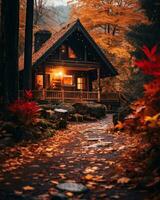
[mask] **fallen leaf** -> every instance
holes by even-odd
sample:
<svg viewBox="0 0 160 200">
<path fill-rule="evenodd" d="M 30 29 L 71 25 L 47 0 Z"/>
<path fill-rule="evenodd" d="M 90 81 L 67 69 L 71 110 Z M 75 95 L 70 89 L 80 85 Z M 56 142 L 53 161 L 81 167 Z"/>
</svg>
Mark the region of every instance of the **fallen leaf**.
<svg viewBox="0 0 160 200">
<path fill-rule="evenodd" d="M 69 197 L 73 197 L 74 194 L 70 192 L 66 192 L 66 195 Z"/>
<path fill-rule="evenodd" d="M 124 177 L 120 178 L 117 180 L 117 183 L 121 184 L 125 184 L 129 182 L 130 180 L 130 178 Z"/>
<path fill-rule="evenodd" d="M 34 187 L 27 185 L 29 186 L 25 186 L 24 185 L 23 190 L 28 191 L 34 190 Z"/>
<path fill-rule="evenodd" d="M 67 166 L 63 164 L 59 166 L 61 167 L 59 168 L 63 168 Z"/>
<path fill-rule="evenodd" d="M 113 185 L 107 185 L 103 187 L 106 189 L 111 189 L 115 186 Z"/>
<path fill-rule="evenodd" d="M 15 189 L 14 194 L 18 195 L 22 195 L 23 193 L 23 191 L 20 191 L 16 190 Z"/>
<path fill-rule="evenodd" d="M 94 178 L 93 175 L 88 174 L 88 175 L 85 176 L 85 179 L 88 180 L 92 180 Z"/>
<path fill-rule="evenodd" d="M 56 184 L 57 186 L 58 182 L 59 181 L 55 181 L 54 180 L 50 181 L 52 184 Z"/>
</svg>

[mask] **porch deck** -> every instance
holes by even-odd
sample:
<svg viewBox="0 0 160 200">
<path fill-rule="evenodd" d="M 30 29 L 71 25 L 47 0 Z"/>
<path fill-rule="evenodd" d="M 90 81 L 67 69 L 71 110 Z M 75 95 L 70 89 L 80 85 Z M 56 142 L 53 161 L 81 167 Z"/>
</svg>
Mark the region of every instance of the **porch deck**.
<svg viewBox="0 0 160 200">
<path fill-rule="evenodd" d="M 33 90 L 33 98 L 37 100 L 48 100 L 53 101 L 51 100 L 63 101 L 67 100 L 79 102 L 86 101 L 98 101 L 98 92 L 94 91 L 70 91 L 52 90 L 46 90 L 42 89 L 44 90 Z M 119 101 L 119 94 L 117 93 L 108 93 L 104 96 L 106 97 L 101 97 L 101 101 L 104 101 L 115 102 Z M 20 91 L 20 97 L 24 96 L 23 95 L 23 91 Z"/>
</svg>

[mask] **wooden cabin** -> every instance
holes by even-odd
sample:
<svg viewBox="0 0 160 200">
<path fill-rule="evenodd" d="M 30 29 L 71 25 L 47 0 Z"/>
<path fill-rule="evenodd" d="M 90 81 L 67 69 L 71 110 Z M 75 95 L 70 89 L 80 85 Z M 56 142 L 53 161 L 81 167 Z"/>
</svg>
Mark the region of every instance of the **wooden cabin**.
<svg viewBox="0 0 160 200">
<path fill-rule="evenodd" d="M 32 58 L 32 69 L 33 83 L 32 87 L 36 98 L 52 100 L 78 100 L 76 101 L 83 100 L 96 101 L 101 102 L 101 96 L 100 79 L 103 78 L 117 75 L 117 72 L 107 58 L 103 52 L 90 35 L 78 19 L 74 22 L 69 24 L 63 28 L 58 32 L 52 35 L 49 31 L 38 31 L 35 35 L 35 41 L 34 50 Z M 19 63 L 20 70 L 23 70 L 23 57 L 21 57 Z M 93 90 L 93 83 L 97 79 L 97 90 Z"/>
</svg>

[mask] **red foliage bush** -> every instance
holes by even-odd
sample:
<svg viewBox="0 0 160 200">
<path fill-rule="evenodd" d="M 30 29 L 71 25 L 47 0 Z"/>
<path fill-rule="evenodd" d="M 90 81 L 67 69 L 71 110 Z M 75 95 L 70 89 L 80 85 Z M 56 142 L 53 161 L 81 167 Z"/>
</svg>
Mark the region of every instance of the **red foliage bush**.
<svg viewBox="0 0 160 200">
<path fill-rule="evenodd" d="M 25 90 L 24 93 L 24 98 L 26 101 L 34 99 L 33 98 L 33 94 L 31 90 Z"/>
<path fill-rule="evenodd" d="M 147 49 L 149 48 L 145 46 L 142 48 L 142 50 L 145 54 L 147 58 L 148 59 L 143 59 L 135 62 L 135 63 L 144 73 L 144 74 L 156 76 L 160 76 L 160 54 L 156 53 L 157 49 L 157 45 L 155 45 L 151 50 Z"/>
<path fill-rule="evenodd" d="M 35 122 L 40 115 L 40 108 L 36 102 L 32 101 L 30 101 L 32 97 L 32 92 L 30 91 L 25 91 L 25 93 L 24 100 L 18 100 L 13 103 L 10 105 L 9 105 L 8 109 L 12 114 L 13 115 L 15 120 L 19 123 L 25 125 L 30 125 Z"/>
<path fill-rule="evenodd" d="M 160 136 L 157 137 L 157 131 L 160 127 L 160 117 L 156 117 L 160 115 L 160 54 L 156 53 L 157 49 L 157 46 L 154 46 L 150 51 L 145 45 L 142 49 L 145 54 L 147 58 L 142 60 L 136 61 L 136 65 L 144 72 L 142 73 L 153 76 L 153 80 L 152 80 L 148 83 L 144 85 L 145 92 L 144 93 L 144 97 L 135 102 L 131 105 L 132 113 L 125 121 L 123 126 L 127 128 L 130 132 L 135 133 L 144 132 L 147 134 L 145 135 L 152 133 L 152 137 L 153 139 L 156 134 L 157 140 L 158 141 L 160 141 Z"/>
</svg>

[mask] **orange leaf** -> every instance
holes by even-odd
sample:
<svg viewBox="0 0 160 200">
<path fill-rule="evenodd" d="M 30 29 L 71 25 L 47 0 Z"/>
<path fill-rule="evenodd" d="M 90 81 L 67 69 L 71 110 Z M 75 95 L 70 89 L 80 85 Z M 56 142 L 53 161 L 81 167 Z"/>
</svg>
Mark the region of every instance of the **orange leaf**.
<svg viewBox="0 0 160 200">
<path fill-rule="evenodd" d="M 88 174 L 88 175 L 85 176 L 85 179 L 88 180 L 92 180 L 94 178 L 93 175 Z"/>
<path fill-rule="evenodd" d="M 128 183 L 130 180 L 130 178 L 124 177 L 120 178 L 117 180 L 117 183 L 124 184 Z"/>
<path fill-rule="evenodd" d="M 23 190 L 28 191 L 34 190 L 34 187 L 27 185 L 29 186 L 25 186 L 24 185 Z"/>
</svg>

